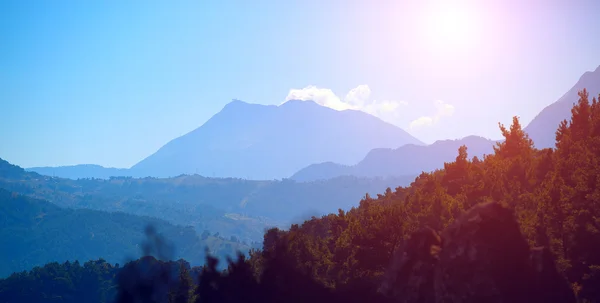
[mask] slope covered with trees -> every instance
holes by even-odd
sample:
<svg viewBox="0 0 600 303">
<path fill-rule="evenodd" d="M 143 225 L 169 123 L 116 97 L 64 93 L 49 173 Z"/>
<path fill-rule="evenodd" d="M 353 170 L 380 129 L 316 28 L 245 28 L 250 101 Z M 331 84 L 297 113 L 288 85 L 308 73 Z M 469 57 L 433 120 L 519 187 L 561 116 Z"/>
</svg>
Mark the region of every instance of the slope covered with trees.
<svg viewBox="0 0 600 303">
<path fill-rule="evenodd" d="M 64 209 L 46 201 L 31 198 L 0 189 L 0 272 L 0 277 L 55 261 L 59 262 L 80 260 L 84 261 L 94 259 L 103 258 L 112 263 L 123 262 L 130 258 L 138 258 L 144 251 L 145 228 L 152 227 L 148 231 L 168 240 L 173 249 L 166 252 L 172 258 L 183 258 L 198 266 L 204 262 L 205 249 L 221 258 L 235 255 L 236 251 L 248 251 L 250 247 L 239 242 L 210 235 L 199 236 L 193 228 L 172 225 L 162 220 L 116 212 L 111 213 L 84 209 Z"/>
<path fill-rule="evenodd" d="M 387 187 L 410 183 L 411 178 L 372 179 L 351 177 L 341 177 L 330 180 L 303 183 L 290 180 L 272 181 L 258 181 L 228 178 L 208 178 L 196 175 L 162 179 L 156 178 L 144 178 L 140 179 L 123 177 L 106 180 L 96 179 L 84 179 L 74 180 L 44 176 L 33 172 L 29 172 L 0 159 L 0 188 L 52 202 L 62 207 L 91 209 L 105 211 L 117 211 L 163 219 L 174 224 L 194 226 L 199 234 L 207 230 L 228 238 L 233 236 L 248 243 L 261 240 L 266 227 L 285 226 L 291 221 L 299 221 L 312 215 L 319 215 L 337 210 L 337 208 L 350 208 L 367 193 L 374 194 L 382 191 Z"/>
<path fill-rule="evenodd" d="M 379 284 L 397 246 L 411 234 L 426 224 L 437 231 L 445 228 L 465 210 L 477 204 L 492 200 L 505 205 L 514 211 L 525 239 L 530 246 L 547 246 L 556 257 L 558 272 L 566 278 L 577 295 L 593 302 L 599 300 L 600 268 L 600 106 L 596 97 L 590 102 L 588 94 L 585 90 L 579 93 L 579 102 L 573 106 L 571 121 L 563 121 L 556 133 L 556 149 L 535 150 L 532 140 L 523 132 L 517 117 L 509 128 L 499 125 L 505 140 L 497 144 L 493 153 L 483 159 L 475 158 L 470 160 L 465 147 L 459 148 L 459 154 L 454 162 L 446 163 L 444 169 L 422 174 L 407 188 L 400 187 L 393 191 L 389 189 L 383 194 L 363 199 L 359 207 L 308 221 L 301 225 L 293 225 L 289 231 L 270 230 L 265 236 L 264 248 L 275 247 L 282 240 L 294 257 L 294 264 L 324 285 L 339 287 L 358 281 L 372 285 Z M 260 263 L 260 254 L 250 260 Z"/>
<path fill-rule="evenodd" d="M 166 179 L 147 178 L 143 179 L 123 178 L 113 178 L 109 180 L 93 179 L 74 180 L 45 176 L 27 171 L 0 159 L 0 188 L 32 197 L 49 201 L 61 207 L 79 209 L 88 209 L 113 212 L 117 211 L 142 216 L 147 216 L 162 219 L 174 224 L 194 227 L 199 234 L 207 230 L 212 233 L 218 232 L 225 237 L 235 236 L 248 242 L 254 240 L 259 241 L 265 227 L 274 225 L 259 219 L 242 216 L 229 216 L 227 201 L 239 201 L 240 195 L 251 190 L 253 183 L 248 186 L 234 180 L 213 180 L 197 176 L 182 176 L 178 178 Z M 226 190 L 228 183 L 231 190 Z"/>
</svg>

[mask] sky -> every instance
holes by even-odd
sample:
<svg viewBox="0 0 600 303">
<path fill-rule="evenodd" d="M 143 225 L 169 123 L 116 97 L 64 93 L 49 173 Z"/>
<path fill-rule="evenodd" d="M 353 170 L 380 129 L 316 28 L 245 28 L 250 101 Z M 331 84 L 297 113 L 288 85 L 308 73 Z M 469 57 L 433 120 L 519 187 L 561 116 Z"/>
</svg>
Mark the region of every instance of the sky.
<svg viewBox="0 0 600 303">
<path fill-rule="evenodd" d="M 316 0 L 294 1 L 263 0 L 247 1 L 212 0 L 192 1 L 19 1 L 0 1 L 0 158 L 24 167 L 93 164 L 114 167 L 129 167 L 151 154 L 167 142 L 200 126 L 233 99 L 262 104 L 280 104 L 290 99 L 313 100 L 331 108 L 363 110 L 400 127 L 427 143 L 476 135 L 494 139 L 501 138 L 497 122 L 508 124 L 516 114 L 525 126 L 537 113 L 570 89 L 584 72 L 594 70 L 600 63 L 600 1 L 586 0 L 562 1 L 460 1 Z"/>
</svg>

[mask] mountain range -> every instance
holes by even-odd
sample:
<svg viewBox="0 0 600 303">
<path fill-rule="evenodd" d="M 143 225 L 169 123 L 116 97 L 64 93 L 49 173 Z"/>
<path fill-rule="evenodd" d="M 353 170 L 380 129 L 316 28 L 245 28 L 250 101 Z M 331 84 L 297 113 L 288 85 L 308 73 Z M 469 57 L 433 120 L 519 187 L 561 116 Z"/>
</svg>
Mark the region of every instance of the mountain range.
<svg viewBox="0 0 600 303">
<path fill-rule="evenodd" d="M 151 224 L 162 234 L 169 237 L 177 250 L 176 258 L 183 257 L 195 264 L 203 262 L 203 251 L 206 246 L 211 253 L 220 257 L 231 256 L 238 250 L 245 252 L 262 241 L 265 229 L 273 226 L 286 227 L 293 222 L 300 222 L 313 216 L 351 209 L 368 193 L 373 196 L 390 188 L 409 185 L 415 176 L 382 179 L 371 178 L 342 177 L 316 182 L 297 182 L 287 179 L 279 181 L 262 181 L 227 178 L 208 178 L 197 175 L 168 178 L 145 178 L 115 177 L 108 179 L 72 179 L 46 176 L 27 171 L 0 158 L 0 247 L 4 248 L 0 254 L 0 277 L 52 261 L 87 260 L 102 257 L 111 262 L 122 262 L 126 256 L 134 257 L 142 251 L 139 246 L 144 238 L 144 228 Z M 42 247 L 54 247 L 50 253 Z"/>
<path fill-rule="evenodd" d="M 453 161 L 457 154 L 457 149 L 462 145 L 467 146 L 470 158 L 474 156 L 480 157 L 492 153 L 495 142 L 481 137 L 471 136 L 458 140 L 442 140 L 426 146 L 422 146 L 408 144 L 395 149 L 383 148 L 374 149 L 363 159 L 353 166 L 330 162 L 321 163 L 309 165 L 292 175 L 291 179 L 298 181 L 310 181 L 330 178 L 347 175 L 365 177 L 386 177 L 418 174 L 423 171 L 427 172 L 443 167 L 444 162 Z M 600 94 L 600 65 L 595 71 L 584 73 L 572 88 L 559 99 L 540 112 L 529 124 L 524 130 L 534 142 L 537 148 L 553 148 L 555 141 L 555 132 L 562 120 L 570 119 L 572 105 L 578 101 L 578 92 L 585 88 L 593 96 Z"/>
<path fill-rule="evenodd" d="M 129 176 L 130 174 L 129 170 L 124 168 L 112 168 L 91 164 L 80 164 L 80 165 L 52 167 L 31 167 L 26 170 L 36 172 L 42 175 L 59 177 L 72 179 L 87 178 L 92 178 L 107 179 L 114 176 Z"/>
<path fill-rule="evenodd" d="M 330 162 L 311 165 L 294 174 L 291 179 L 302 182 L 334 178 L 340 176 L 375 177 L 390 177 L 406 175 L 417 175 L 423 172 L 429 172 L 443 167 L 444 163 L 454 161 L 458 153 L 458 148 L 463 145 L 467 146 L 469 157 L 476 156 L 480 158 L 485 154 L 492 154 L 495 141 L 476 136 L 470 136 L 459 140 L 441 140 L 427 146 L 423 146 L 408 144 L 395 149 L 383 148 L 374 149 L 368 153 L 366 157 L 355 165 L 349 166 Z"/>
<path fill-rule="evenodd" d="M 311 101 L 289 101 L 279 106 L 254 104 L 234 100 L 200 127 L 183 136 L 169 142 L 158 150 L 129 169 L 105 168 L 93 165 L 84 165 L 57 167 L 36 167 L 27 169 L 43 174 L 75 179 L 80 178 L 106 178 L 111 176 L 166 177 L 184 174 L 196 174 L 215 177 L 233 177 L 259 180 L 290 178 L 297 181 L 321 180 L 346 175 L 365 177 L 405 176 L 441 168 L 444 162 L 452 160 L 456 156 L 458 145 L 467 145 L 471 156 L 480 156 L 491 151 L 492 141 L 483 138 L 471 136 L 458 140 L 442 140 L 427 146 L 403 130 L 366 113 L 352 110 L 337 111 L 317 104 Z M 524 129 L 533 140 L 537 148 L 554 147 L 555 131 L 562 120 L 569 119 L 572 105 L 577 101 L 577 92 L 586 87 L 591 96 L 600 94 L 600 66 L 593 71 L 585 72 L 570 90 L 555 102 L 543 109 Z"/>
<path fill-rule="evenodd" d="M 338 111 L 319 105 L 312 101 L 291 100 L 279 106 L 252 104 L 235 99 L 200 127 L 167 143 L 156 152 L 128 169 L 105 169 L 91 165 L 50 168 L 35 167 L 28 170 L 44 174 L 72 178 L 104 178 L 108 176 L 161 177 L 171 177 L 183 174 L 197 174 L 213 177 L 234 177 L 259 180 L 269 180 L 285 178 L 302 168 L 313 163 L 334 161 L 345 164 L 355 163 L 365 156 L 371 149 L 381 147 L 396 147 L 408 144 L 422 145 L 423 143 L 400 128 L 361 111 L 351 110 Z"/>
<path fill-rule="evenodd" d="M 199 234 L 207 230 L 212 233 L 217 232 L 226 237 L 234 236 L 239 239 L 249 242 L 260 242 L 265 228 L 275 226 L 283 227 L 298 221 L 343 209 L 347 210 L 357 205 L 358 201 L 368 193 L 373 196 L 390 188 L 409 185 L 416 176 L 403 176 L 391 178 L 361 178 L 350 176 L 345 176 L 317 182 L 298 182 L 288 179 L 277 181 L 263 181 L 228 178 L 209 178 L 196 175 L 183 175 L 172 178 L 143 178 L 117 177 L 109 179 L 71 179 L 45 176 L 34 172 L 28 172 L 17 166 L 0 159 L 0 188 L 39 199 L 43 199 L 62 207 L 76 209 L 90 209 L 104 211 L 129 213 L 135 215 L 159 218 L 171 223 L 186 226 L 193 226 Z"/>
<path fill-rule="evenodd" d="M 42 264 L 51 260 L 95 259 L 101 256 L 115 262 L 124 257 L 116 251 L 133 255 L 139 250 L 137 245 L 143 237 L 143 226 L 153 224 L 170 237 L 181 250 L 176 256 L 201 262 L 195 253 L 207 247 L 221 255 L 231 254 L 236 249 L 246 250 L 250 248 L 247 242 L 260 241 L 264 228 L 292 221 L 301 221 L 312 215 L 320 215 L 354 207 L 367 192 L 372 195 L 383 192 L 388 187 L 407 186 L 421 171 L 432 171 L 455 159 L 459 146 L 466 145 L 470 157 L 493 153 L 495 141 L 475 136 L 469 136 L 459 140 L 441 140 L 427 146 L 399 128 L 359 111 L 335 111 L 308 101 L 292 101 L 279 106 L 266 106 L 234 101 L 198 129 L 170 142 L 154 154 L 129 169 L 104 168 L 96 165 L 81 165 L 65 168 L 34 168 L 52 176 L 69 170 L 72 178 L 85 178 L 76 180 L 46 176 L 27 171 L 0 159 L 0 247 L 11 247 L 0 252 L 0 275 Z M 553 147 L 555 131 L 561 121 L 570 117 L 570 108 L 577 99 L 577 92 L 586 87 L 592 97 L 600 94 L 600 67 L 594 71 L 585 73 L 573 87 L 557 101 L 543 110 L 525 129 L 533 139 L 538 148 Z M 224 168 L 218 174 L 242 175 L 265 170 L 255 178 L 275 178 L 288 173 L 293 177 L 277 181 L 260 181 L 237 178 L 215 178 L 181 174 L 197 172 L 207 175 L 220 165 Z M 110 178 L 113 174 L 128 175 L 179 175 L 171 178 L 140 178 L 124 177 Z M 87 179 L 91 172 L 102 179 Z M 53 252 L 44 251 L 43 247 L 53 247 Z"/>
<path fill-rule="evenodd" d="M 254 104 L 237 101 L 231 102 L 199 128 L 168 143 L 157 151 L 131 168 L 135 175 L 165 177 L 194 173 L 215 177 L 236 177 L 259 180 L 278 179 L 288 177 L 303 167 L 313 163 L 335 161 L 345 164 L 354 163 L 362 158 L 370 150 L 377 147 L 395 147 L 407 144 L 424 144 L 401 129 L 361 111 L 350 110 L 338 111 L 319 105 L 311 101 L 301 101 L 291 100 L 279 106 Z"/>
</svg>

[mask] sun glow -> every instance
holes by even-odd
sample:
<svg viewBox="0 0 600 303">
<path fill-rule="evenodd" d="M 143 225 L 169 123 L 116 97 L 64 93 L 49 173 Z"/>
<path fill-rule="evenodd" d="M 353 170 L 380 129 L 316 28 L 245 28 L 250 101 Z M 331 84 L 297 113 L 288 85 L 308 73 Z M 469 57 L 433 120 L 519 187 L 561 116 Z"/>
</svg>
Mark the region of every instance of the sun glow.
<svg viewBox="0 0 600 303">
<path fill-rule="evenodd" d="M 465 51 L 477 42 L 477 38 L 478 25 L 475 19 L 475 15 L 464 7 L 447 5 L 443 5 L 428 10 L 424 19 L 425 35 L 431 47 L 438 50 L 445 51 L 455 50 L 458 51 Z"/>
</svg>

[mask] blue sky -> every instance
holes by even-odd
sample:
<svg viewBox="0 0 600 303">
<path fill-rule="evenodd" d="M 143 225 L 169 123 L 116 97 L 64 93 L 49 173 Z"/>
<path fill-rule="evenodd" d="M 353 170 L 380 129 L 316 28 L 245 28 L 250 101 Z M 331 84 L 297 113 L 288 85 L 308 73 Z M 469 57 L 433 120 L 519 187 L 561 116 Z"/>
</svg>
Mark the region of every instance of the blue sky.
<svg viewBox="0 0 600 303">
<path fill-rule="evenodd" d="M 198 127 L 233 99 L 265 104 L 280 104 L 289 96 L 304 98 L 314 96 L 326 104 L 338 104 L 367 111 L 403 128 L 426 142 L 475 134 L 492 138 L 499 138 L 498 122 L 508 123 L 513 115 L 519 115 L 525 125 L 545 106 L 555 101 L 574 84 L 583 73 L 600 65 L 600 1 L 483 1 L 187 1 L 6 1 L 0 2 L 0 157 L 23 167 L 91 163 L 115 167 L 129 167 L 155 151 L 168 141 Z"/>
</svg>

